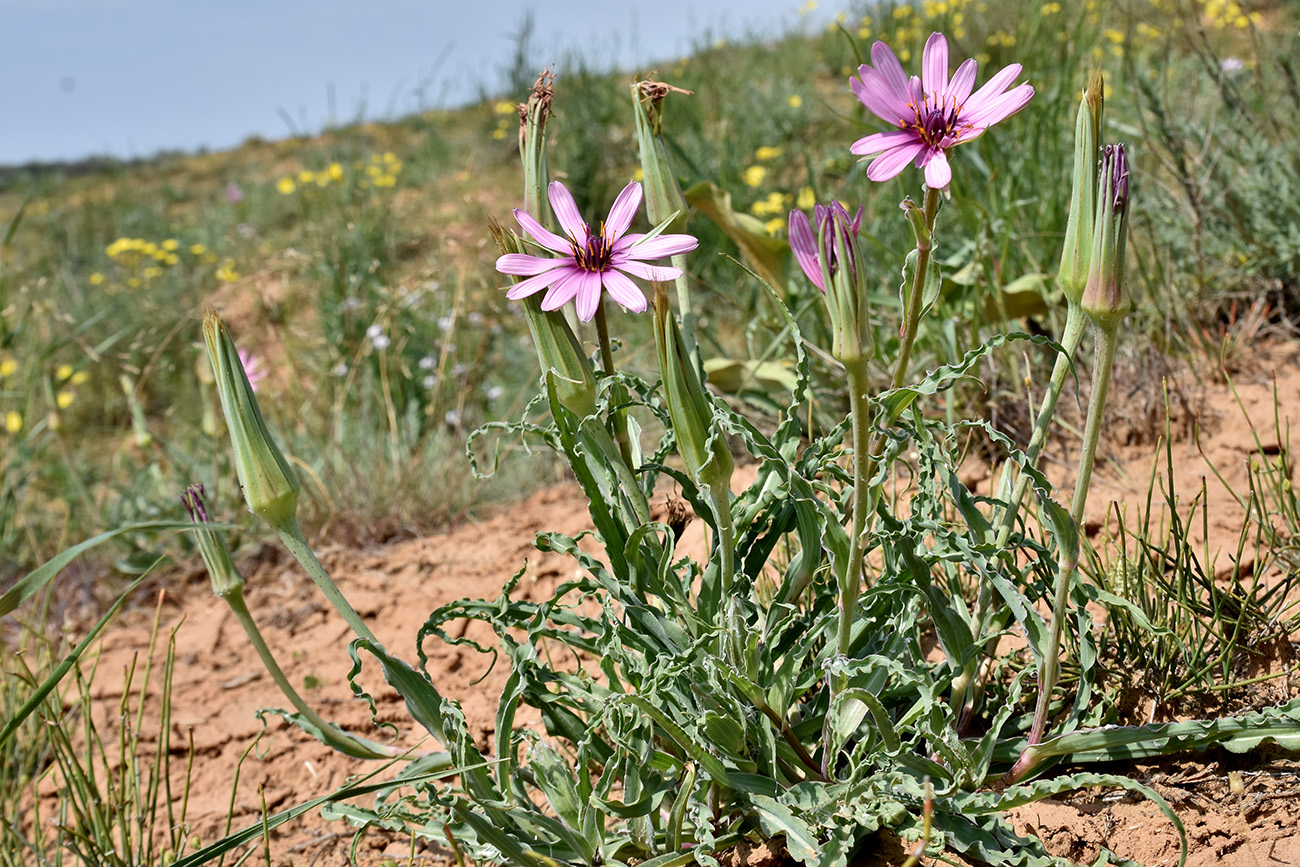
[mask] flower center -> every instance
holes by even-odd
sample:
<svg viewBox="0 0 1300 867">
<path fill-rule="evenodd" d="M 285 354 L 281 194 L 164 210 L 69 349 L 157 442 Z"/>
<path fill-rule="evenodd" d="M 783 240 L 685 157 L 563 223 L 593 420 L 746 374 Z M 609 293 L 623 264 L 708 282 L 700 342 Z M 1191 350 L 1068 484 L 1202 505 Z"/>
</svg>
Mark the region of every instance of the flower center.
<svg viewBox="0 0 1300 867">
<path fill-rule="evenodd" d="M 575 263 L 584 270 L 594 272 L 601 272 L 608 269 L 612 253 L 612 243 L 606 232 L 603 221 L 599 233 L 592 233 L 590 226 L 583 224 L 586 236 L 585 242 L 581 243 L 571 235 L 568 238 Z"/>
<path fill-rule="evenodd" d="M 926 145 L 936 148 L 943 148 L 948 140 L 968 124 L 959 123 L 961 108 L 953 97 L 940 102 L 937 94 L 927 94 L 920 105 L 910 101 L 907 106 L 915 112 L 912 120 L 899 119 L 899 128 L 913 130 Z"/>
</svg>

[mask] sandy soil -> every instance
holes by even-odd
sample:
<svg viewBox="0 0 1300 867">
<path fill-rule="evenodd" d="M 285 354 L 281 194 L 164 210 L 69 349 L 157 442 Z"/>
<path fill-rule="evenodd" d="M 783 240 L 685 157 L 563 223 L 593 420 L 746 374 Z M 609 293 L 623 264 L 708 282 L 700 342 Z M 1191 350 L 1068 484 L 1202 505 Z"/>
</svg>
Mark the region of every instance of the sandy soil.
<svg viewBox="0 0 1300 867">
<path fill-rule="evenodd" d="M 441 535 L 361 548 L 327 538 L 318 540 L 317 551 L 341 588 L 391 651 L 414 660 L 414 636 L 429 611 L 466 595 L 494 597 L 511 574 L 528 563 L 518 593 L 539 599 L 575 568 L 570 559 L 537 553 L 530 540 L 541 529 L 575 533 L 588 525 L 585 500 L 575 487 L 557 487 L 507 507 L 494 517 L 464 523 Z M 164 625 L 177 626 L 173 745 L 193 737 L 196 761 L 187 821 L 204 843 L 217 839 L 224 827 L 234 771 L 251 740 L 263 729 L 255 710 L 286 705 L 225 605 L 212 596 L 201 568 L 172 578 L 163 609 Z M 1240 756 L 1208 754 L 1115 770 L 1131 773 L 1163 793 L 1186 821 L 1193 845 L 1191 864 L 1300 865 L 1300 756 L 1283 754 Z M 248 580 L 246 598 L 282 666 L 325 717 L 376 740 L 385 738 L 347 688 L 345 645 L 352 635 L 293 561 L 267 547 L 241 563 Z M 1145 864 L 1176 864 L 1177 840 L 1171 826 L 1148 805 L 1107 792 L 1089 791 L 1019 809 L 1011 817 L 1019 830 L 1039 834 L 1053 853 L 1080 861 L 1091 859 L 1101 844 Z M 256 753 L 244 760 L 234 800 L 236 829 L 259 816 L 261 786 L 272 812 L 328 792 L 367 765 L 346 759 L 273 719 Z M 1229 486 L 1244 491 L 1247 460 L 1256 447 L 1240 410 L 1222 381 L 1174 382 L 1179 483 L 1189 493 L 1208 475 L 1201 451 L 1218 466 Z M 1107 462 L 1100 464 L 1086 523 L 1094 536 L 1114 517 L 1108 503 L 1144 500 L 1156 446 L 1148 435 L 1152 400 L 1162 406 L 1147 369 L 1121 374 L 1114 391 L 1118 411 Z M 476 738 L 487 745 L 504 665 L 485 675 L 486 657 L 430 641 L 430 669 L 440 690 L 462 702 Z M 1294 350 L 1274 350 L 1266 361 L 1241 372 L 1236 386 L 1269 452 L 1279 447 L 1272 423 L 1274 378 L 1284 413 L 1300 407 L 1300 366 Z M 310 815 L 273 834 L 271 856 L 276 865 L 345 864 L 352 831 Z M 1242 510 L 1222 484 L 1209 476 L 1208 551 L 1217 552 L 1219 573 L 1224 575 L 1242 523 Z M 116 672 L 147 642 L 153 613 L 139 609 L 124 615 L 103 640 L 100 673 Z M 1260 687 L 1257 701 L 1265 705 L 1297 694 L 1291 646 L 1276 661 L 1285 675 Z M 376 688 L 380 719 L 409 729 L 410 719 L 395 694 L 386 691 L 373 667 L 362 679 Z M 362 843 L 362 864 L 409 854 L 408 841 L 371 832 Z M 94 687 L 107 723 L 117 706 L 113 677 L 101 674 Z M 436 863 L 448 853 L 433 847 L 422 851 L 416 863 Z M 1199 448 L 1187 434 L 1193 416 L 1204 426 Z M 896 864 L 903 854 L 896 844 L 882 851 L 883 860 Z M 1058 478 L 1071 474 L 1062 461 L 1048 469 Z M 702 545 L 699 521 L 687 530 Z"/>
</svg>

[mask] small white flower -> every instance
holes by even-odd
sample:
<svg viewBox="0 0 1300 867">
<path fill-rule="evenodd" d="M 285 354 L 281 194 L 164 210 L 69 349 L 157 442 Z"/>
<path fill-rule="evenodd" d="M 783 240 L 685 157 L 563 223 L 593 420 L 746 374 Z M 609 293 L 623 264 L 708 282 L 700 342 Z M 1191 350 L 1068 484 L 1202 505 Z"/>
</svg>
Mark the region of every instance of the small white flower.
<svg viewBox="0 0 1300 867">
<path fill-rule="evenodd" d="M 347 362 L 341 360 L 331 371 L 332 376 L 340 378 L 347 376 L 349 369 Z"/>
<path fill-rule="evenodd" d="M 419 359 L 418 363 L 418 368 L 425 371 L 432 370 L 437 366 L 437 359 L 431 355 L 427 355 Z"/>
<path fill-rule="evenodd" d="M 422 380 L 422 384 L 425 389 L 430 390 L 434 389 L 437 384 L 437 377 L 433 375 L 427 375 Z"/>
<path fill-rule="evenodd" d="M 498 385 L 487 388 L 486 396 L 489 401 L 495 401 L 500 399 L 504 395 L 505 391 L 504 387 Z"/>
<path fill-rule="evenodd" d="M 461 421 L 461 413 L 457 410 L 453 409 L 448 411 L 444 416 L 444 422 L 450 426 L 458 426 Z"/>
<path fill-rule="evenodd" d="M 484 317 L 481 312 L 476 311 L 468 313 L 467 320 L 470 324 L 476 325 L 482 322 Z"/>
<path fill-rule="evenodd" d="M 450 331 L 454 323 L 454 318 L 450 315 L 439 317 L 437 324 L 440 330 L 444 332 Z"/>
<path fill-rule="evenodd" d="M 383 328 L 378 324 L 373 324 L 367 328 L 366 335 L 372 340 L 383 335 Z"/>
<path fill-rule="evenodd" d="M 468 366 L 463 363 L 454 365 L 452 372 L 453 376 L 458 377 L 458 378 L 464 375 L 468 370 Z"/>
<path fill-rule="evenodd" d="M 355 296 L 348 296 L 343 299 L 339 306 L 342 311 L 349 312 L 358 309 L 362 306 L 361 300 Z"/>
<path fill-rule="evenodd" d="M 1222 70 L 1227 73 L 1232 73 L 1242 70 L 1245 66 L 1244 61 L 1238 57 L 1232 56 L 1221 59 L 1220 64 Z"/>
</svg>

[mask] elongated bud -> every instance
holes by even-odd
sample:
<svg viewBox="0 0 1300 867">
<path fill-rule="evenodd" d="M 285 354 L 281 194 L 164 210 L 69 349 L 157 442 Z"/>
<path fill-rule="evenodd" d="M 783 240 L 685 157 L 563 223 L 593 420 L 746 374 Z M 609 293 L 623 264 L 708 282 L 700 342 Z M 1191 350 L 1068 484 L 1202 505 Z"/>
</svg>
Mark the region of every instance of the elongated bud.
<svg viewBox="0 0 1300 867">
<path fill-rule="evenodd" d="M 1079 304 L 1088 274 L 1095 215 L 1095 200 L 1098 183 L 1098 150 L 1101 132 L 1104 82 L 1099 70 L 1093 69 L 1084 89 L 1076 118 L 1074 164 L 1071 201 L 1058 278 L 1068 301 Z"/>
<path fill-rule="evenodd" d="M 205 310 L 203 329 L 208 355 L 234 452 L 236 468 L 246 501 L 250 509 L 278 530 L 295 523 L 299 488 L 295 474 L 270 435 L 232 338 L 219 314 L 213 308 Z"/>
<path fill-rule="evenodd" d="M 664 98 L 673 92 L 689 96 L 693 93 L 662 82 L 646 80 L 634 82 L 631 86 L 635 115 L 635 125 L 642 170 L 646 210 L 650 222 L 657 225 L 678 215 L 665 230 L 669 232 L 680 232 L 684 228 L 687 205 L 679 183 L 672 169 L 660 131 Z"/>
<path fill-rule="evenodd" d="M 672 313 L 667 295 L 661 286 L 656 286 L 655 302 L 655 336 L 664 396 L 677 446 L 689 476 L 698 486 L 718 496 L 727 496 L 735 463 L 720 431 L 714 426 L 711 401 L 687 355 L 676 320 Z"/>
<path fill-rule="evenodd" d="M 562 405 L 580 417 L 590 416 L 595 410 L 596 380 L 593 367 L 561 311 L 545 311 L 541 309 L 542 294 L 538 293 L 523 299 L 523 309 L 543 373 L 553 370 L 556 374 L 556 394 Z M 489 229 L 503 253 L 523 253 L 523 246 L 518 237 L 489 217 Z"/>
<path fill-rule="evenodd" d="M 1101 166 L 1094 232 L 1088 275 L 1081 302 L 1082 309 L 1096 324 L 1111 333 L 1132 307 L 1125 279 L 1126 234 L 1129 186 L 1129 170 L 1124 144 L 1110 144 L 1105 147 Z"/>
<path fill-rule="evenodd" d="M 818 238 L 818 253 L 829 316 L 832 326 L 832 354 L 847 366 L 861 365 L 871 357 L 874 347 L 870 322 L 865 271 L 858 235 L 862 211 L 851 217 L 843 205 L 833 201 L 829 206 L 817 206 Z"/>
<path fill-rule="evenodd" d="M 181 498 L 194 525 L 194 534 L 200 553 L 208 572 L 214 594 L 223 598 L 242 591 L 244 580 L 235 565 L 225 542 L 210 526 L 211 521 L 206 507 L 204 486 L 192 485 L 187 488 Z"/>
<path fill-rule="evenodd" d="M 546 130 L 553 94 L 554 75 L 547 69 L 540 74 L 532 89 L 526 102 L 519 106 L 520 116 L 519 145 L 525 179 L 524 211 L 530 214 L 539 215 L 540 219 L 547 220 L 548 209 L 543 206 L 543 195 L 548 183 L 548 173 L 545 152 Z"/>
</svg>

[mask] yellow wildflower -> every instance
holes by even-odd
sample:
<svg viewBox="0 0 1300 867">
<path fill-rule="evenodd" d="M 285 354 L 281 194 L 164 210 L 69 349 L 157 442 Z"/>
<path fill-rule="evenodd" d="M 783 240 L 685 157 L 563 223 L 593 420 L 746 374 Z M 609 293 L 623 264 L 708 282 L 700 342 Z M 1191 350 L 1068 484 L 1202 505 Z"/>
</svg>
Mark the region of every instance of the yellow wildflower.
<svg viewBox="0 0 1300 867">
<path fill-rule="evenodd" d="M 786 225 L 786 220 L 779 217 L 774 217 L 764 223 L 764 227 L 769 234 L 774 235 Z"/>
<path fill-rule="evenodd" d="M 10 358 L 6 358 L 0 361 L 0 378 L 8 377 L 17 372 L 19 366 L 16 360 Z"/>
<path fill-rule="evenodd" d="M 758 160 L 763 161 L 774 159 L 782 154 L 781 148 L 772 146 L 761 146 L 756 150 L 755 155 Z"/>
<path fill-rule="evenodd" d="M 69 390 L 60 390 L 56 396 L 56 403 L 60 409 L 65 409 L 72 404 L 75 398 L 75 393 Z"/>
<path fill-rule="evenodd" d="M 173 238 L 169 238 L 162 242 L 161 247 L 164 251 L 173 252 L 179 249 L 179 242 Z"/>
<path fill-rule="evenodd" d="M 309 170 L 303 170 L 298 173 L 297 178 L 299 183 L 306 185 L 312 183 L 316 177 L 313 172 Z"/>
<path fill-rule="evenodd" d="M 59 381 L 64 381 L 70 378 L 74 372 L 73 366 L 69 364 L 63 364 L 58 366 L 55 373 L 56 379 Z"/>
<path fill-rule="evenodd" d="M 99 272 L 94 272 L 89 277 L 89 283 L 96 286 L 102 284 L 105 278 L 103 274 Z"/>
<path fill-rule="evenodd" d="M 200 243 L 196 243 L 189 248 L 189 252 L 196 257 L 202 256 L 207 250 L 206 245 Z"/>
<path fill-rule="evenodd" d="M 283 195 L 290 195 L 295 191 L 296 187 L 294 180 L 289 177 L 283 177 L 278 181 L 276 186 L 278 191 Z"/>
<path fill-rule="evenodd" d="M 70 381 L 74 385 L 79 385 L 83 384 L 89 380 L 90 376 L 89 372 L 82 370 L 84 371 L 78 371 L 73 374 Z"/>
<path fill-rule="evenodd" d="M 144 254 L 151 257 L 159 251 L 156 244 L 152 242 L 145 242 L 137 248 Z"/>
<path fill-rule="evenodd" d="M 497 102 L 494 107 L 495 114 L 506 115 L 517 114 L 518 110 L 518 106 L 511 102 L 502 100 Z"/>
<path fill-rule="evenodd" d="M 803 103 L 802 97 L 796 94 L 794 95 L 790 95 L 787 100 L 789 106 L 796 109 L 801 107 Z"/>
<path fill-rule="evenodd" d="M 742 177 L 746 185 L 753 187 L 758 187 L 762 185 L 767 173 L 767 169 L 762 166 L 751 166 L 743 171 Z"/>
<path fill-rule="evenodd" d="M 171 266 L 178 264 L 179 260 L 179 257 L 173 253 L 171 254 L 167 254 L 162 260 L 166 265 Z"/>
<path fill-rule="evenodd" d="M 335 162 L 331 162 L 328 168 L 328 176 L 335 181 L 339 181 L 343 179 L 344 175 L 344 171 L 340 163 Z"/>
<path fill-rule="evenodd" d="M 493 139 L 498 140 L 504 140 L 507 136 L 506 130 L 499 128 L 492 130 L 491 135 Z"/>
<path fill-rule="evenodd" d="M 634 170 L 633 175 L 633 180 L 639 182 L 644 181 L 644 173 L 643 168 L 639 167 Z"/>
<path fill-rule="evenodd" d="M 799 190 L 796 201 L 797 207 L 802 210 L 806 210 L 815 206 L 815 195 L 811 186 L 804 186 Z"/>
<path fill-rule="evenodd" d="M 5 431 L 12 434 L 19 432 L 23 426 L 23 419 L 19 412 L 12 410 L 6 413 L 4 420 Z"/>
<path fill-rule="evenodd" d="M 1058 2 L 1049 2 L 1042 5 L 1040 12 L 1042 16 L 1048 16 L 1056 14 L 1061 11 L 1061 4 Z"/>
</svg>

